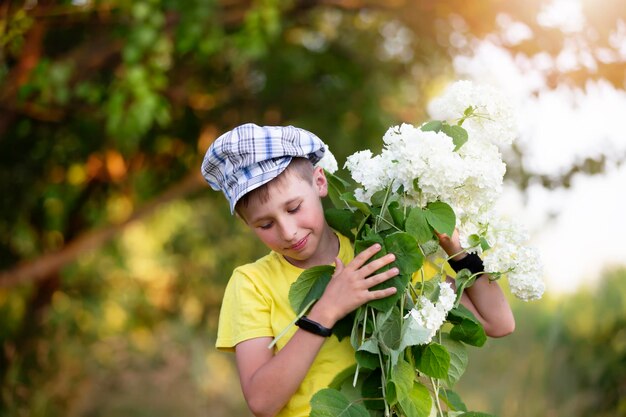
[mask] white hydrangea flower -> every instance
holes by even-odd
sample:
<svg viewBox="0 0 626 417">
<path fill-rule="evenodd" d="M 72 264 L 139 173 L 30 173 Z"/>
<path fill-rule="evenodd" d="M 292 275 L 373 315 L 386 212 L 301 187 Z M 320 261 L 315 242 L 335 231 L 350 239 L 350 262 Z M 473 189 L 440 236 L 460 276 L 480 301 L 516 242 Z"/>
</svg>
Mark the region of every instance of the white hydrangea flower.
<svg viewBox="0 0 626 417">
<path fill-rule="evenodd" d="M 518 257 L 520 261 L 512 272 L 508 273 L 507 276 L 511 292 L 517 297 L 525 301 L 536 300 L 541 298 L 545 290 L 545 285 L 541 277 L 542 271 L 542 266 L 538 251 L 534 248 L 524 247 L 520 247 Z"/>
<path fill-rule="evenodd" d="M 376 192 L 393 185 L 394 192 L 403 187 L 407 205 L 423 206 L 429 202 L 447 200 L 463 182 L 467 178 L 460 154 L 454 151 L 454 145 L 451 138 L 443 133 L 425 132 L 409 124 L 389 128 L 384 137 L 385 146 L 380 155 L 373 156 L 369 150 L 361 151 L 349 156 L 345 165 L 354 179 L 362 185 L 362 190 L 357 194 L 364 199 L 359 201 L 369 202 L 369 198 Z"/>
<path fill-rule="evenodd" d="M 476 235 L 480 237 L 484 228 L 474 217 L 465 216 L 461 218 L 457 218 L 457 229 L 459 233 L 459 240 L 462 248 L 466 250 L 469 253 L 474 253 L 481 254 L 482 250 L 480 246 L 471 242 L 471 237 Z"/>
<path fill-rule="evenodd" d="M 330 151 L 328 145 L 325 144 L 325 150 L 324 155 L 321 160 L 317 162 L 316 166 L 320 167 L 332 174 L 334 174 L 338 169 L 338 164 L 335 157 Z"/>
<path fill-rule="evenodd" d="M 484 261 L 485 271 L 505 273 L 514 270 L 520 262 L 520 249 L 524 246 L 528 239 L 528 234 L 520 225 L 492 215 L 486 234 L 486 238 L 491 247 L 490 249 L 484 252 L 483 261 Z"/>
<path fill-rule="evenodd" d="M 461 244 L 465 250 L 482 255 L 486 272 L 508 274 L 512 292 L 520 298 L 528 300 L 540 297 L 544 290 L 540 264 L 531 251 L 526 250 L 527 234 L 519 226 L 498 217 L 494 212 L 495 203 L 502 191 L 503 178 L 506 169 L 498 146 L 510 144 L 517 134 L 512 110 L 508 102 L 491 87 L 475 85 L 468 81 L 461 81 L 451 85 L 442 96 L 431 101 L 428 111 L 433 118 L 455 124 L 463 120 L 462 127 L 468 132 L 468 140 L 457 149 L 452 138 L 442 132 L 426 131 L 407 123 L 389 128 L 383 137 L 384 146 L 380 154 L 374 156 L 370 150 L 358 152 L 348 157 L 345 167 L 351 172 L 353 179 L 362 186 L 355 191 L 355 199 L 370 204 L 374 193 L 391 187 L 401 204 L 414 207 L 423 207 L 432 202 L 440 201 L 449 204 L 456 215 Z M 410 312 L 416 325 L 432 326 L 439 322 L 438 309 L 427 300 L 419 299 L 421 309 Z M 487 241 L 491 248 L 483 248 L 479 243 L 481 238 Z"/>
<path fill-rule="evenodd" d="M 419 297 L 415 308 L 411 309 L 404 319 L 413 320 L 413 324 L 420 328 L 424 328 L 430 331 L 427 339 L 424 344 L 429 343 L 445 321 L 447 314 L 453 307 L 456 300 L 456 295 L 449 282 L 443 282 L 439 284 L 440 290 L 439 298 L 435 304 L 423 296 Z"/>
<path fill-rule="evenodd" d="M 505 273 L 508 279 L 511 291 L 515 296 L 526 301 L 540 299 L 545 289 L 545 285 L 542 279 L 542 267 L 538 251 L 533 248 L 527 246 L 528 234 L 521 226 L 505 220 L 494 217 L 490 223 L 487 233 L 487 239 L 492 247 L 483 253 L 483 259 L 485 271 L 493 273 Z"/>
<path fill-rule="evenodd" d="M 513 110 L 508 100 L 494 88 L 486 85 L 477 85 L 469 81 L 457 81 L 449 86 L 442 95 L 431 101 L 428 106 L 428 113 L 434 119 L 456 121 L 463 118 L 465 110 L 471 105 L 474 109 L 475 116 L 465 120 L 462 125 L 468 132 L 471 138 L 490 142 L 499 145 L 510 145 L 516 137 L 518 132 Z"/>
<path fill-rule="evenodd" d="M 363 187 L 355 191 L 355 197 L 360 201 L 369 203 L 371 197 L 374 193 L 387 187 L 390 182 L 387 175 L 391 167 L 391 163 L 385 155 L 372 156 L 371 150 L 357 152 L 348 157 L 345 166 L 350 171 L 354 180 L 360 183 Z"/>
<path fill-rule="evenodd" d="M 502 191 L 503 178 L 505 173 L 506 167 L 496 146 L 487 142 L 469 140 L 461 147 L 458 152 L 463 161 L 463 167 L 466 177 L 461 187 L 455 189 L 447 201 L 455 210 L 458 216 L 477 216 L 482 212 L 491 210 Z"/>
</svg>

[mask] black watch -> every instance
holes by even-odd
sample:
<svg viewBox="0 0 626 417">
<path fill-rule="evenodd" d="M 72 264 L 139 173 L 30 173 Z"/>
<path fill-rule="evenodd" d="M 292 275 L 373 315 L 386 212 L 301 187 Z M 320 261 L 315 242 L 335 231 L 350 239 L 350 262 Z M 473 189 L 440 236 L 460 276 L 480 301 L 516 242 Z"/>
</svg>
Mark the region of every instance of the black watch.
<svg viewBox="0 0 626 417">
<path fill-rule="evenodd" d="M 330 337 L 332 334 L 332 329 L 324 326 L 310 319 L 305 316 L 303 316 L 295 323 L 297 326 L 304 330 L 317 335 L 325 337 Z"/>
</svg>

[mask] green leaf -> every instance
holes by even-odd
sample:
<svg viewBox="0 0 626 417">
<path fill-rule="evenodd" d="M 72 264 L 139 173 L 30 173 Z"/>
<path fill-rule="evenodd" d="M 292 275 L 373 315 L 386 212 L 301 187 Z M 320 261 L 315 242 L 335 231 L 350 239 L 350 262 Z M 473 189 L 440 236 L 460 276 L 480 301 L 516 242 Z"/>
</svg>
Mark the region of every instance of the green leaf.
<svg viewBox="0 0 626 417">
<path fill-rule="evenodd" d="M 411 346 L 421 345 L 427 342 L 431 335 L 431 331 L 424 327 L 419 325 L 415 320 L 411 319 L 405 319 L 402 326 L 401 339 L 399 350 L 404 350 L 406 347 Z"/>
<path fill-rule="evenodd" d="M 425 211 L 425 217 L 429 224 L 438 232 L 447 234 L 448 236 L 452 236 L 456 225 L 456 217 L 452 208 L 447 204 L 443 202 L 432 202 L 427 205 Z"/>
<path fill-rule="evenodd" d="M 355 214 L 347 209 L 341 209 L 332 207 L 324 211 L 325 218 L 330 227 L 354 241 L 354 234 L 352 230 L 358 225 Z"/>
<path fill-rule="evenodd" d="M 389 204 L 388 209 L 390 215 L 392 219 L 395 226 L 404 231 L 405 225 L 405 221 L 404 212 L 398 201 L 394 201 Z"/>
<path fill-rule="evenodd" d="M 471 287 L 474 283 L 477 277 L 473 275 L 469 269 L 462 269 L 456 274 L 455 279 L 456 290 L 457 298 L 459 301 L 462 294 L 465 289 Z"/>
<path fill-rule="evenodd" d="M 460 323 L 454 326 L 451 331 L 450 334 L 452 338 L 477 347 L 483 346 L 486 341 L 486 335 L 483 328 L 480 324 L 465 320 Z"/>
<path fill-rule="evenodd" d="M 360 367 L 367 369 L 375 369 L 379 367 L 380 363 L 378 355 L 379 351 L 378 346 L 378 342 L 374 337 L 365 341 L 359 348 L 355 353 L 356 360 Z"/>
<path fill-rule="evenodd" d="M 383 398 L 382 385 L 382 376 L 380 368 L 378 368 L 371 372 L 364 380 L 361 389 L 361 394 L 363 398 Z M 383 399 L 379 400 L 365 400 L 364 403 L 365 407 L 370 410 L 384 410 L 385 407 Z"/>
<path fill-rule="evenodd" d="M 355 241 L 353 241 L 354 244 L 356 240 L 361 239 L 366 234 L 365 231 L 368 227 L 372 227 L 371 226 L 370 224 L 372 219 L 372 215 L 367 215 L 362 219 L 357 228 L 355 236 Z"/>
<path fill-rule="evenodd" d="M 408 278 L 396 276 L 371 288 L 370 291 L 373 291 L 386 288 L 393 286 L 399 290 L 394 295 L 381 299 L 370 301 L 367 305 L 372 307 L 380 311 L 388 311 L 396 302 L 399 298 L 401 293 L 406 286 L 405 281 L 408 283 Z M 354 246 L 356 255 L 376 243 L 381 245 L 382 249 L 369 259 L 368 263 L 387 254 L 383 240 L 380 235 L 375 233 L 371 229 L 362 235 L 363 240 L 356 240 Z M 379 269 L 376 273 L 384 272 L 389 269 L 389 266 L 385 266 Z"/>
<path fill-rule="evenodd" d="M 456 411 L 462 411 L 466 412 L 467 408 L 460 397 L 457 393 L 449 389 L 441 389 L 439 396 L 447 405 L 451 410 Z"/>
<path fill-rule="evenodd" d="M 302 302 L 299 311 L 302 312 L 304 308 L 310 304 L 314 300 L 319 300 L 323 294 L 332 276 L 334 269 L 333 270 L 323 274 L 314 282 L 309 291 Z"/>
<path fill-rule="evenodd" d="M 328 386 L 333 389 L 340 390 L 341 386 L 348 380 L 352 383 L 353 376 L 356 370 L 356 364 L 353 364 L 345 369 L 335 376 L 331 382 Z"/>
<path fill-rule="evenodd" d="M 390 296 L 368 302 L 367 305 L 379 311 L 384 312 L 389 311 L 400 299 L 403 295 L 406 288 L 410 280 L 410 275 L 396 275 L 386 281 L 371 288 L 370 291 L 375 291 L 393 286 L 397 289 L 396 293 Z"/>
<path fill-rule="evenodd" d="M 387 195 L 387 189 L 383 189 L 378 191 L 372 195 L 371 200 L 373 206 L 383 207 L 381 206 L 385 203 L 385 198 Z"/>
<path fill-rule="evenodd" d="M 389 311 L 401 297 L 410 279 L 410 275 L 398 275 L 371 288 L 370 291 L 374 291 L 387 288 L 393 286 L 397 288 L 397 292 L 391 296 L 381 299 L 370 301 L 367 305 L 372 307 L 380 311 Z M 362 235 L 363 239 L 355 241 L 355 253 L 361 252 L 375 243 L 381 244 L 382 249 L 371 258 L 368 263 L 387 254 L 384 242 L 381 236 L 375 233 L 371 230 L 369 230 Z M 377 273 L 383 272 L 389 269 L 389 265 L 377 270 Z"/>
<path fill-rule="evenodd" d="M 354 249 L 355 255 L 358 254 L 364 250 L 377 243 L 381 245 L 381 250 L 378 252 L 367 261 L 370 262 L 383 256 L 387 254 L 384 244 L 383 238 L 379 235 L 373 232 L 373 230 L 369 229 L 369 226 L 364 226 L 364 232 L 360 239 L 355 240 L 354 245 Z M 380 271 L 386 270 L 383 267 Z"/>
<path fill-rule="evenodd" d="M 480 244 L 481 238 L 478 234 L 470 234 L 467 239 L 469 247 L 472 248 L 477 246 Z"/>
<path fill-rule="evenodd" d="M 357 200 L 352 192 L 348 192 L 341 194 L 340 198 L 351 207 L 360 211 L 365 215 L 369 215 L 371 212 L 369 206 L 366 204 Z"/>
<path fill-rule="evenodd" d="M 418 194 L 422 194 L 422 190 L 419 184 L 419 178 L 414 178 L 413 182 L 412 183 L 413 188 Z"/>
<path fill-rule="evenodd" d="M 450 335 L 453 339 L 461 341 L 470 345 L 480 347 L 486 342 L 486 335 L 484 329 L 480 323 L 470 311 L 462 305 L 458 305 L 448 313 L 448 321 L 455 324 L 450 333 Z"/>
<path fill-rule="evenodd" d="M 377 336 L 382 352 L 388 355 L 394 350 L 398 349 L 400 345 L 402 320 L 398 307 L 394 307 L 389 312 L 377 315 L 376 319 L 377 325 Z"/>
<path fill-rule="evenodd" d="M 396 395 L 399 401 L 408 397 L 414 385 L 416 373 L 412 366 L 408 362 L 403 359 L 399 359 L 396 365 L 392 369 L 391 374 L 391 378 L 396 389 Z"/>
<path fill-rule="evenodd" d="M 385 395 L 385 399 L 390 406 L 392 406 L 396 404 L 398 400 L 397 397 L 396 387 L 392 380 L 388 378 L 386 385 Z"/>
<path fill-rule="evenodd" d="M 356 361 L 361 369 L 367 369 L 372 370 L 377 369 L 380 365 L 379 359 L 378 355 L 375 355 L 371 353 L 363 351 L 355 351 L 355 357 Z"/>
<path fill-rule="evenodd" d="M 359 347 L 358 351 L 364 351 L 369 352 L 374 354 L 378 354 L 379 353 L 378 342 L 376 338 L 371 338 L 363 342 L 363 344 Z"/>
<path fill-rule="evenodd" d="M 452 138 L 453 144 L 454 142 L 455 147 L 454 151 L 457 151 L 461 146 L 467 142 L 468 138 L 468 134 L 465 129 L 458 125 L 454 125 L 444 124 L 441 130 L 447 135 Z"/>
<path fill-rule="evenodd" d="M 343 179 L 332 174 L 326 173 L 326 177 L 328 184 L 328 196 L 333 204 L 337 208 L 345 208 L 346 204 L 341 198 L 341 196 L 345 191 L 347 184 Z"/>
<path fill-rule="evenodd" d="M 352 403 L 340 392 L 330 388 L 319 390 L 311 399 L 311 410 L 310 417 L 335 417 L 339 416 L 346 417 L 369 417 L 369 413 L 365 407 L 358 403 Z"/>
<path fill-rule="evenodd" d="M 385 247 L 387 253 L 393 253 L 396 257 L 394 264 L 400 269 L 400 274 L 411 275 L 422 267 L 424 258 L 418 246 L 417 242 L 410 234 L 403 232 L 397 232 L 387 236 L 384 240 Z"/>
<path fill-rule="evenodd" d="M 426 345 L 421 356 L 419 361 L 416 365 L 419 370 L 425 374 L 432 377 L 442 379 L 447 376 L 450 365 L 450 355 L 445 347 L 436 343 L 431 343 Z"/>
<path fill-rule="evenodd" d="M 466 370 L 468 363 L 468 358 L 467 349 L 465 345 L 459 341 L 452 339 L 448 333 L 442 333 L 442 343 L 446 348 L 450 356 L 450 364 L 447 377 L 445 379 L 448 386 L 451 387 L 459 380 Z"/>
<path fill-rule="evenodd" d="M 476 109 L 476 107 L 474 106 L 468 106 L 464 111 L 464 115 L 466 118 L 472 116 L 474 113 Z"/>
<path fill-rule="evenodd" d="M 428 390 L 424 385 L 418 382 L 415 382 L 411 390 L 406 397 L 398 398 L 398 401 L 406 417 L 429 417 L 432 406 L 432 399 Z"/>
<path fill-rule="evenodd" d="M 460 323 L 464 320 L 469 320 L 478 323 L 480 322 L 476 318 L 471 311 L 461 304 L 449 311 L 448 315 L 447 320 L 454 324 Z"/>
<path fill-rule="evenodd" d="M 425 123 L 419 128 L 423 131 L 432 131 L 439 132 L 442 128 L 443 124 L 441 121 L 434 120 Z"/>
<path fill-rule="evenodd" d="M 430 227 L 426 218 L 425 211 L 418 207 L 412 209 L 407 217 L 405 230 L 412 235 L 416 239 L 418 243 L 422 244 L 432 239 L 433 237 L 433 232 L 431 227 Z"/>
<path fill-rule="evenodd" d="M 360 344 L 361 330 L 360 326 L 362 326 L 364 322 L 364 318 L 366 311 L 366 306 L 360 306 L 360 307 L 346 317 L 350 317 L 351 325 L 350 342 L 354 349 L 356 350 Z"/>
<path fill-rule="evenodd" d="M 353 324 L 354 316 L 353 314 L 349 314 L 336 322 L 332 329 L 332 332 L 338 339 L 340 341 L 345 337 L 347 337 L 351 335 L 352 328 Z"/>
<path fill-rule="evenodd" d="M 441 276 L 439 273 L 432 279 L 422 282 L 418 282 L 416 285 L 416 289 L 421 291 L 421 295 L 431 300 L 433 299 L 436 294 L 440 292 L 439 281 Z"/>
<path fill-rule="evenodd" d="M 290 287 L 288 298 L 293 310 L 298 314 L 304 306 L 314 298 L 319 299 L 326 285 L 334 272 L 334 266 L 328 265 L 323 265 L 310 268 L 302 272 L 295 282 Z M 321 283 L 317 284 L 318 280 Z"/>
<path fill-rule="evenodd" d="M 428 256 L 436 253 L 437 251 L 440 247 L 439 240 L 435 237 L 433 235 L 433 239 L 430 240 L 420 245 L 421 248 L 424 255 L 424 256 Z"/>
</svg>

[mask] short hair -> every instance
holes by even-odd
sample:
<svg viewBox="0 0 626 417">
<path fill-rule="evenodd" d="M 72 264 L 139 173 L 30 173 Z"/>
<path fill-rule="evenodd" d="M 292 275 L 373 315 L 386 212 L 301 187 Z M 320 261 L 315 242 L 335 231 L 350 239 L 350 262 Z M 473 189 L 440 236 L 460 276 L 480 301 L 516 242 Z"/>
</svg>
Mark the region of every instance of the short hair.
<svg viewBox="0 0 626 417">
<path fill-rule="evenodd" d="M 236 204 L 235 211 L 241 217 L 243 217 L 240 211 L 241 208 L 247 208 L 251 200 L 256 198 L 262 203 L 268 202 L 270 194 L 268 189 L 275 185 L 280 185 L 288 175 L 295 175 L 299 178 L 312 184 L 314 168 L 313 164 L 309 159 L 301 157 L 294 157 L 284 171 L 272 180 L 247 193 L 240 198 Z"/>
</svg>

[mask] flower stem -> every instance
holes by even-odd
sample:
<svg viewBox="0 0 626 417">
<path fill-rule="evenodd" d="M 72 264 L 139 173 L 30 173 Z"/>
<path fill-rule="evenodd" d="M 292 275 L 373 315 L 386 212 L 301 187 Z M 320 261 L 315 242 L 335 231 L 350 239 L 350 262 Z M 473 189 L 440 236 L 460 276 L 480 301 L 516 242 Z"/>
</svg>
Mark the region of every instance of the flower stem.
<svg viewBox="0 0 626 417">
<path fill-rule="evenodd" d="M 368 306 L 367 305 L 364 306 L 365 310 L 364 315 L 363 328 L 361 340 L 362 345 L 365 339 L 366 331 L 368 308 Z M 359 374 L 360 366 L 357 362 L 357 365 L 353 381 L 353 387 L 356 387 L 357 380 Z"/>
<path fill-rule="evenodd" d="M 274 346 L 288 331 L 301 317 L 305 315 L 308 310 L 317 300 L 313 298 L 305 308 L 303 308 L 301 312 L 296 316 L 294 320 L 290 323 L 276 336 L 268 346 L 268 349 L 270 349 L 274 347 Z"/>
<path fill-rule="evenodd" d="M 399 228 L 394 224 L 390 222 L 381 215 L 377 215 L 377 221 L 379 220 L 383 221 L 393 228 L 400 232 L 404 231 L 403 230 Z"/>
<path fill-rule="evenodd" d="M 374 232 L 377 233 L 379 232 L 380 220 L 382 218 L 387 207 L 388 200 L 391 193 L 391 192 L 393 181 L 392 181 L 390 185 L 387 188 L 383 201 L 380 214 L 376 217 L 374 228 Z"/>
<path fill-rule="evenodd" d="M 438 381 L 431 377 L 430 380 L 434 390 L 435 398 L 435 402 L 437 410 L 437 415 L 441 417 L 444 417 L 439 398 L 439 391 L 440 387 Z"/>
</svg>

